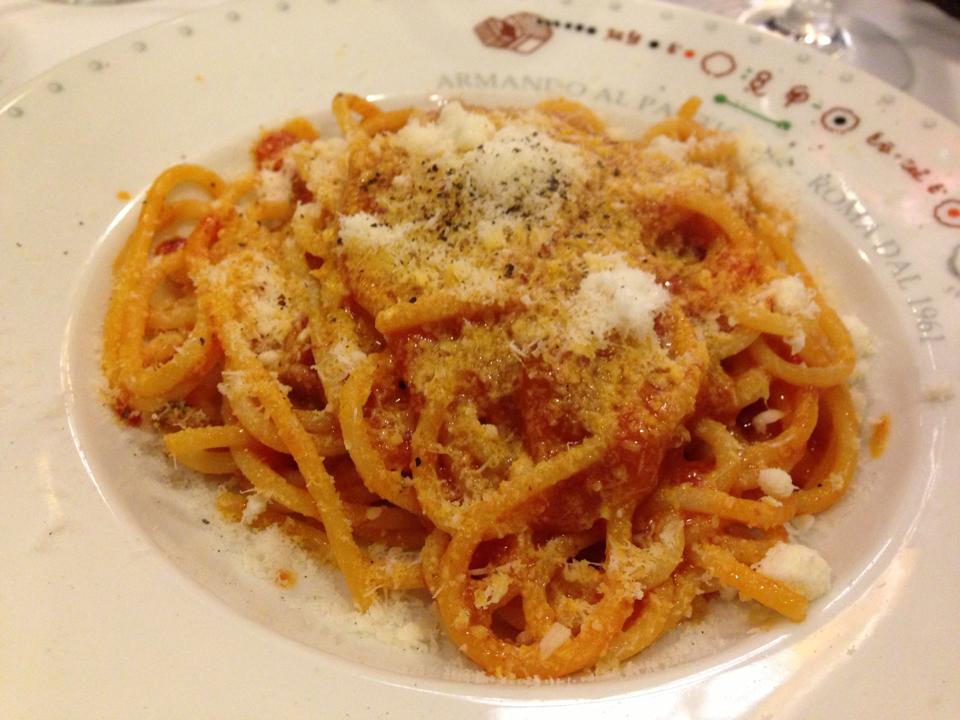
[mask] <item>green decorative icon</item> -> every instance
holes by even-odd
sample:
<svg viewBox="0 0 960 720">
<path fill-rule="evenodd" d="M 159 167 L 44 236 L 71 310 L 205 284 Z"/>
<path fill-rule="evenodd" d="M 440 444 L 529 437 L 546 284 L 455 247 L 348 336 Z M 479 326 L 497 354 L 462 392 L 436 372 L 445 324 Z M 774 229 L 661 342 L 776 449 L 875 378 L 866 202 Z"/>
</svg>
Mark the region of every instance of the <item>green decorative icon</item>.
<svg viewBox="0 0 960 720">
<path fill-rule="evenodd" d="M 753 109 L 729 99 L 727 95 L 723 94 L 718 94 L 713 97 L 715 103 L 722 105 L 728 105 L 756 118 L 769 123 L 782 130 L 787 131 L 791 129 L 792 125 L 790 121 L 786 120 L 778 120 L 763 114 Z"/>
</svg>

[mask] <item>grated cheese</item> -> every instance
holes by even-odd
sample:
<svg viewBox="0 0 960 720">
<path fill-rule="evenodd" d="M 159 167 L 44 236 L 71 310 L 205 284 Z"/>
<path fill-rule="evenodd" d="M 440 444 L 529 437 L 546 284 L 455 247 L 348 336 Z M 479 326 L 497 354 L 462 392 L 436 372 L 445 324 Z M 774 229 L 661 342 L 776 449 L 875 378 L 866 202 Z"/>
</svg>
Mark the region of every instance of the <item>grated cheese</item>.
<svg viewBox="0 0 960 720">
<path fill-rule="evenodd" d="M 760 561 L 753 566 L 754 570 L 768 577 L 781 581 L 811 601 L 825 595 L 831 587 L 831 569 L 825 560 L 816 550 L 800 544 L 781 542 L 771 548 Z"/>
<path fill-rule="evenodd" d="M 327 357 L 331 358 L 338 364 L 341 374 L 341 379 L 346 379 L 353 371 L 367 356 L 355 343 L 341 337 L 337 343 L 330 348 Z"/>
<path fill-rule="evenodd" d="M 294 156 L 300 173 L 313 195 L 318 206 L 333 208 L 338 206 L 342 192 L 343 180 L 346 174 L 347 156 L 348 145 L 343 138 L 336 137 L 300 144 L 294 147 Z"/>
<path fill-rule="evenodd" d="M 842 489 L 845 483 L 844 477 L 839 472 L 833 472 L 825 480 L 827 486 L 834 490 L 838 490 Z"/>
<path fill-rule="evenodd" d="M 258 359 L 264 364 L 271 367 L 276 366 L 279 362 L 281 356 L 277 350 L 264 350 L 258 354 Z"/>
<path fill-rule="evenodd" d="M 502 283 L 498 275 L 491 269 L 479 266 L 460 256 L 457 249 L 429 239 L 436 231 L 436 219 L 403 222 L 392 225 L 373 215 L 362 212 L 347 216 L 341 216 L 339 236 L 345 250 L 358 257 L 369 258 L 368 265 L 379 264 L 392 274 L 420 287 L 446 290 L 457 297 L 469 300 L 492 300 L 502 294 Z"/>
<path fill-rule="evenodd" d="M 510 576 L 504 572 L 496 572 L 490 576 L 486 580 L 476 591 L 474 600 L 477 608 L 482 609 L 492 606 L 500 602 L 509 590 L 510 586 Z"/>
<path fill-rule="evenodd" d="M 267 500 L 257 493 L 253 493 L 246 496 L 246 503 L 241 518 L 241 522 L 246 525 L 252 524 L 267 508 Z"/>
<path fill-rule="evenodd" d="M 370 213 L 361 212 L 346 216 L 341 216 L 339 237 L 345 245 L 350 244 L 370 245 L 381 247 L 387 247 L 400 244 L 405 240 L 408 232 L 422 224 L 410 222 L 402 223 L 392 226 Z"/>
<path fill-rule="evenodd" d="M 258 176 L 257 192 L 261 201 L 267 203 L 285 203 L 291 200 L 291 173 L 284 167 L 279 170 L 263 169 L 259 171 Z"/>
<path fill-rule="evenodd" d="M 764 468 L 759 471 L 758 476 L 758 482 L 760 487 L 766 495 L 774 498 L 781 499 L 788 497 L 797 489 L 793 483 L 790 475 L 784 470 L 777 468 Z"/>
<path fill-rule="evenodd" d="M 819 309 L 816 303 L 814 291 L 807 287 L 801 278 L 791 275 L 771 280 L 756 298 L 760 300 L 771 299 L 775 310 L 782 313 L 807 318 L 814 318 L 817 314 Z"/>
<path fill-rule="evenodd" d="M 749 177 L 751 190 L 769 202 L 784 208 L 790 208 L 798 206 L 798 194 L 796 186 L 791 182 L 789 177 L 783 170 L 783 166 L 793 164 L 786 148 L 775 148 L 751 131 L 740 131 L 733 136 L 741 162 Z M 777 228 L 783 234 L 788 234 L 790 228 Z"/>
<path fill-rule="evenodd" d="M 236 299 L 244 322 L 234 329 L 251 344 L 253 349 L 268 368 L 275 371 L 283 358 L 278 351 L 282 350 L 288 337 L 301 330 L 297 324 L 298 316 L 288 299 L 296 295 L 298 289 L 289 284 L 276 262 L 266 254 L 249 248 L 243 251 L 232 254 L 225 260 L 207 269 L 207 279 L 211 284 L 220 286 L 225 294 Z"/>
<path fill-rule="evenodd" d="M 782 419 L 785 415 L 783 411 L 773 408 L 762 411 L 754 416 L 751 423 L 755 431 L 762 434 L 767 432 L 770 425 Z"/>
<path fill-rule="evenodd" d="M 272 261 L 264 259 L 254 267 L 250 283 L 258 290 L 249 296 L 253 303 L 252 314 L 258 334 L 263 338 L 269 338 L 281 345 L 292 326 L 293 314 L 287 307 L 284 299 L 285 291 L 285 283 L 284 276 Z"/>
<path fill-rule="evenodd" d="M 477 218 L 495 218 L 501 222 L 522 217 L 527 219 L 550 220 L 572 184 L 585 178 L 586 174 L 585 162 L 580 149 L 573 145 L 552 138 L 534 126 L 523 124 L 508 124 L 499 129 L 491 139 L 463 156 L 460 162 L 466 182 L 466 191 L 478 205 Z"/>
<path fill-rule="evenodd" d="M 546 660 L 551 656 L 566 642 L 571 638 L 571 629 L 556 621 L 544 635 L 539 644 L 539 655 L 542 660 Z"/>
<path fill-rule="evenodd" d="M 616 331 L 624 338 L 642 339 L 654 333 L 654 318 L 666 308 L 670 300 L 670 293 L 657 283 L 655 276 L 649 273 L 629 266 L 622 254 L 608 255 L 602 258 L 609 263 L 610 269 L 591 272 L 581 282 L 579 290 L 570 303 L 569 311 L 573 318 L 568 330 L 572 346 L 594 345 L 608 333 Z"/>
<path fill-rule="evenodd" d="M 495 128 L 492 122 L 484 115 L 467 111 L 459 102 L 454 101 L 442 107 L 435 123 L 424 124 L 415 119 L 409 122 L 395 134 L 392 140 L 394 145 L 412 154 L 430 157 L 445 155 L 474 148 L 482 144 L 494 134 Z"/>
<path fill-rule="evenodd" d="M 692 136 L 685 141 L 680 141 L 665 135 L 658 135 L 651 140 L 646 149 L 648 151 L 653 151 L 664 155 L 676 162 L 680 163 L 686 160 L 687 154 L 696 142 L 696 138 Z"/>
<path fill-rule="evenodd" d="M 802 351 L 806 344 L 806 333 L 802 330 L 795 333 L 787 339 L 787 343 L 790 348 L 792 354 L 796 355 Z"/>
<path fill-rule="evenodd" d="M 875 343 L 868 327 L 857 317 L 853 315 L 844 315 L 841 319 L 851 338 L 856 354 L 856 364 L 850 378 L 850 383 L 858 383 L 866 377 L 870 364 L 869 360 L 876 352 Z"/>
<path fill-rule="evenodd" d="M 870 357 L 875 353 L 875 346 L 873 338 L 867 326 L 857 317 L 853 315 L 844 315 L 841 319 L 851 337 L 853 343 L 858 356 Z"/>
</svg>

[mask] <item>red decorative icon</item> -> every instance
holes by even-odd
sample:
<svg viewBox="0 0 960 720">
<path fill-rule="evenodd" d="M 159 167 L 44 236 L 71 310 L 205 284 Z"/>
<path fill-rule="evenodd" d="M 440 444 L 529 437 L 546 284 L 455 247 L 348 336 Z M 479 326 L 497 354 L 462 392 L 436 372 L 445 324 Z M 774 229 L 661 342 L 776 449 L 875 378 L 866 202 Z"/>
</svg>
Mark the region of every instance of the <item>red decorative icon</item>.
<svg viewBox="0 0 960 720">
<path fill-rule="evenodd" d="M 552 31 L 547 21 L 533 13 L 523 12 L 500 18 L 491 16 L 476 25 L 474 30 L 481 42 L 488 47 L 507 49 L 522 54 L 529 54 L 537 50 L 552 37 Z"/>
<path fill-rule="evenodd" d="M 745 90 L 753 94 L 758 97 L 763 97 L 766 93 L 764 89 L 767 84 L 773 79 L 772 73 L 767 70 L 760 70 L 753 76 Z"/>
<path fill-rule="evenodd" d="M 715 51 L 703 56 L 700 65 L 703 72 L 708 75 L 717 78 L 721 78 L 731 74 L 737 67 L 736 61 L 730 53 L 723 51 Z"/>
<path fill-rule="evenodd" d="M 807 86 L 802 84 L 792 86 L 785 95 L 784 107 L 788 107 L 794 104 L 803 103 L 807 102 L 810 98 L 809 90 Z"/>
<path fill-rule="evenodd" d="M 828 131 L 839 134 L 845 134 L 855 129 L 860 123 L 860 117 L 850 109 L 842 107 L 832 107 L 821 115 L 821 125 Z"/>
<path fill-rule="evenodd" d="M 938 204 L 934 210 L 934 218 L 941 224 L 950 227 L 960 228 L 960 200 L 954 199 L 947 199 Z"/>
</svg>

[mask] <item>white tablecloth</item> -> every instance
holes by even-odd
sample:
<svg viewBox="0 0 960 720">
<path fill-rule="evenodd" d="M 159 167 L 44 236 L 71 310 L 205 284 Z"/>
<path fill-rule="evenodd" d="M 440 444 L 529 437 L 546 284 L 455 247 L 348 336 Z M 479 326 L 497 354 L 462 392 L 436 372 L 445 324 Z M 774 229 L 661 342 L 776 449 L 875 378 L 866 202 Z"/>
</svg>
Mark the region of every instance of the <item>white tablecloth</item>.
<svg viewBox="0 0 960 720">
<path fill-rule="evenodd" d="M 112 6 L 80 6 L 31 0 L 0 0 L 0 97 L 8 95 L 29 79 L 77 53 L 139 28 L 175 17 L 201 7 L 216 4 L 222 0 L 144 0 Z M 960 22 L 931 5 L 917 0 L 840 0 L 837 5 L 841 11 L 866 17 L 902 43 L 913 63 L 915 72 L 913 83 L 905 90 L 960 125 Z M 732 17 L 751 4 L 742 0 L 674 0 L 680 4 L 697 7 Z M 778 3 L 753 0 L 757 6 Z"/>
</svg>

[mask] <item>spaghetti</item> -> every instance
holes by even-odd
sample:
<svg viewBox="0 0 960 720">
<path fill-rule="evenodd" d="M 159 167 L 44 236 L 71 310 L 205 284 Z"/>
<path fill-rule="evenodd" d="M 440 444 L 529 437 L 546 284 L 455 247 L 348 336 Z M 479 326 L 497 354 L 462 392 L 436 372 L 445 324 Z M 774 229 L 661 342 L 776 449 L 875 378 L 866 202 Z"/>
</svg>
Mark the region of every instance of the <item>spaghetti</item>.
<svg viewBox="0 0 960 720">
<path fill-rule="evenodd" d="M 431 594 L 450 640 L 485 671 L 503 677 L 555 677 L 619 664 L 643 650 L 725 587 L 799 622 L 815 593 L 778 573 L 772 552 L 788 544 L 787 524 L 797 516 L 823 512 L 844 495 L 857 462 L 857 422 L 845 384 L 855 359 L 849 336 L 792 248 L 793 220 L 749 185 L 732 138 L 695 123 L 696 99 L 636 140 L 614 140 L 589 109 L 561 99 L 524 110 L 467 108 L 454 101 L 435 111 L 386 111 L 354 95 L 337 95 L 332 106 L 343 137 L 324 139 L 303 119 L 261 136 L 253 151 L 254 173 L 229 183 L 201 166 L 180 165 L 163 172 L 146 196 L 137 226 L 117 259 L 104 332 L 104 367 L 115 409 L 129 422 L 147 419 L 158 428 L 173 459 L 222 483 L 218 506 L 228 519 L 276 525 L 341 572 L 360 611 L 383 592 L 424 589 Z"/>
</svg>

